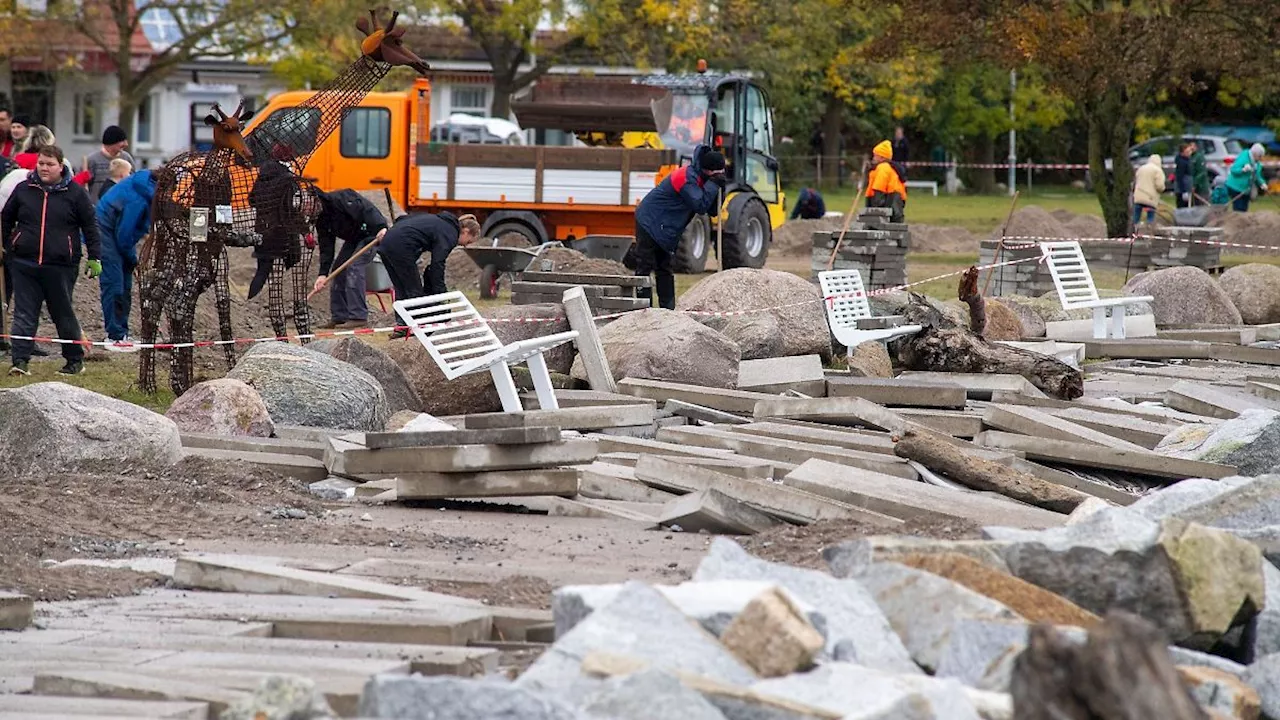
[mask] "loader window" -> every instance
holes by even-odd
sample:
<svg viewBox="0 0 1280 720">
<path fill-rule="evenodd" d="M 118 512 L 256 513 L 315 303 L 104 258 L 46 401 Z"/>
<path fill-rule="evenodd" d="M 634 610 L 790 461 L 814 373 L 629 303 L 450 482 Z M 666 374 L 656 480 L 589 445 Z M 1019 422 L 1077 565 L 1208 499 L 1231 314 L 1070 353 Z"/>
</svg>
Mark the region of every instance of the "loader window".
<svg viewBox="0 0 1280 720">
<path fill-rule="evenodd" d="M 686 95 L 676 94 L 672 99 L 672 113 L 667 129 L 661 135 L 664 147 L 676 149 L 681 155 L 691 154 L 695 145 L 705 142 L 708 101 L 706 95 Z"/>
<path fill-rule="evenodd" d="M 348 110 L 344 116 L 340 132 L 340 152 L 343 157 L 380 159 L 388 156 L 390 152 L 390 137 L 391 115 L 389 109 L 381 108 L 356 107 Z"/>
<path fill-rule="evenodd" d="M 757 87 L 748 87 L 746 93 L 746 124 L 744 131 L 748 148 L 768 155 L 772 155 L 771 129 L 769 121 L 769 112 L 762 92 Z"/>
</svg>

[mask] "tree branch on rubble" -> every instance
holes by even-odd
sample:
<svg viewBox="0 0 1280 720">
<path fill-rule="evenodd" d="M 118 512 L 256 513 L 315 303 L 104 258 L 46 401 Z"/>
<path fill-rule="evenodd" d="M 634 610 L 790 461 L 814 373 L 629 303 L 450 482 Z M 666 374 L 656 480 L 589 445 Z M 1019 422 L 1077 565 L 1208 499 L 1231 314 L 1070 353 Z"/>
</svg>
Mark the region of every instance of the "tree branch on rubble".
<svg viewBox="0 0 1280 720">
<path fill-rule="evenodd" d="M 985 301 L 978 288 L 978 279 L 979 273 L 976 267 L 970 267 L 961 277 L 958 290 L 958 299 L 969 307 L 970 321 L 970 330 L 980 337 L 984 335 L 987 321 L 985 310 Z M 995 271 L 999 271 L 998 267 Z"/>
</svg>

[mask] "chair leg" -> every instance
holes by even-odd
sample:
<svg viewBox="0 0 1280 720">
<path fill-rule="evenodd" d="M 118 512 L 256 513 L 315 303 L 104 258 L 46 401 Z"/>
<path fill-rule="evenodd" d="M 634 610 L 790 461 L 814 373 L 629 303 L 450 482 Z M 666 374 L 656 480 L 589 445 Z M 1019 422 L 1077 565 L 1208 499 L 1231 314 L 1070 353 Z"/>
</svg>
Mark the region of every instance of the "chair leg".
<svg viewBox="0 0 1280 720">
<path fill-rule="evenodd" d="M 1102 307 L 1095 307 L 1093 310 L 1093 339 L 1107 339 L 1107 309 Z"/>
<path fill-rule="evenodd" d="M 549 371 L 542 353 L 538 353 L 528 358 L 527 362 L 540 406 L 544 410 L 557 410 L 559 407 L 551 381 Z"/>
<path fill-rule="evenodd" d="M 1124 306 L 1116 306 L 1111 309 L 1111 334 L 1114 339 L 1125 339 L 1126 335 L 1125 322 L 1126 312 Z"/>
<path fill-rule="evenodd" d="M 504 412 L 523 412 L 524 409 L 519 398 L 519 394 L 509 367 L 506 363 L 500 362 L 489 367 L 496 388 L 501 400 Z"/>
</svg>

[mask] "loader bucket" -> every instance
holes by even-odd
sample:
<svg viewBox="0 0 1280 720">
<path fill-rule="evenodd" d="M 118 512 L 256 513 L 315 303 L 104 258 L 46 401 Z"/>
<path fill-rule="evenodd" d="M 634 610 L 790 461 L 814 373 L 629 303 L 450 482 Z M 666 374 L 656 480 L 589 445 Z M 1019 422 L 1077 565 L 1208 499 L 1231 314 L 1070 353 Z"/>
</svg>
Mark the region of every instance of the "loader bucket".
<svg viewBox="0 0 1280 720">
<path fill-rule="evenodd" d="M 628 80 L 546 77 L 539 80 L 528 97 L 512 102 L 512 109 L 521 128 L 554 129 L 578 133 L 663 132 L 670 121 L 671 95 L 667 90 L 632 83 Z"/>
</svg>

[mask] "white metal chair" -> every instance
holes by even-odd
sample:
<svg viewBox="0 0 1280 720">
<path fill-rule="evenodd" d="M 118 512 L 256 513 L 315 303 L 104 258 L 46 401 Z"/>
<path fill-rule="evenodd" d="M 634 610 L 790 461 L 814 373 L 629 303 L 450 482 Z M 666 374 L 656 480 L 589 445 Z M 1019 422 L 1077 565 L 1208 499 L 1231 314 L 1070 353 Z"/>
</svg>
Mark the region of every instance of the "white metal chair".
<svg viewBox="0 0 1280 720">
<path fill-rule="evenodd" d="M 527 362 L 541 409 L 559 409 L 543 352 L 575 339 L 579 333 L 572 331 L 519 341 L 504 345 L 462 292 L 454 291 L 440 294 L 396 301 L 393 305 L 398 316 L 424 346 L 448 380 L 486 369 L 491 373 L 505 412 L 522 412 L 523 407 L 510 369 L 511 365 Z"/>
<path fill-rule="evenodd" d="M 1111 338 L 1125 339 L 1125 306 L 1155 300 L 1150 296 L 1131 296 L 1104 299 L 1100 299 L 1079 241 L 1039 243 L 1043 252 L 1062 306 L 1064 310 L 1091 309 L 1093 314 L 1093 339 L 1106 339 L 1109 331 Z M 1107 319 L 1108 311 L 1110 315 L 1109 329 Z"/>
<path fill-rule="evenodd" d="M 877 319 L 872 314 L 862 278 L 858 269 L 819 272 L 819 279 L 830 329 L 837 341 L 847 347 L 850 356 L 859 344 L 870 341 L 888 341 L 901 336 L 917 333 L 922 329 L 920 325 L 908 325 L 878 329 L 859 329 L 859 320 Z"/>
</svg>

